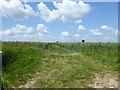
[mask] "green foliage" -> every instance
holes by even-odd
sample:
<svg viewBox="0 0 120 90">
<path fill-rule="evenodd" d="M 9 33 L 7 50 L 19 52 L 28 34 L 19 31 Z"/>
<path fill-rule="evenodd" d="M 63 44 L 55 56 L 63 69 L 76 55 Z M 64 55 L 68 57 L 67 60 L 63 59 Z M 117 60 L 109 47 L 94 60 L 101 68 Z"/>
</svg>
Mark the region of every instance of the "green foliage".
<svg viewBox="0 0 120 90">
<path fill-rule="evenodd" d="M 3 66 L 2 77 L 3 83 L 5 87 L 14 86 L 12 85 L 18 86 L 20 84 L 24 84 L 30 77 L 31 79 L 31 74 L 35 72 L 36 70 L 37 72 L 36 68 L 39 68 L 41 65 L 41 58 L 44 57 L 44 53 L 45 53 L 42 49 L 36 48 L 31 47 L 27 45 L 24 43 L 23 47 L 22 44 L 14 43 L 3 43 L 3 53 L 2 58 Z M 20 81 L 19 82 L 19 83 L 16 82 Z M 8 44 L 8 46 L 6 45 Z"/>
<path fill-rule="evenodd" d="M 2 75 L 2 79 L 4 87 L 11 87 L 15 86 L 16 87 L 22 84 L 25 84 L 29 79 L 33 77 L 36 72 L 39 72 L 40 74 L 41 79 L 38 80 L 36 84 L 37 87 L 43 88 L 52 87 L 50 88 L 57 87 L 88 87 L 86 83 L 87 83 L 92 79 L 93 73 L 99 73 L 106 70 L 117 71 L 118 71 L 118 44 L 116 43 L 58 43 L 60 42 L 55 43 L 51 43 L 31 42 L 3 42 L 2 45 L 2 53 L 3 51 L 2 58 L 3 66 Z"/>
</svg>

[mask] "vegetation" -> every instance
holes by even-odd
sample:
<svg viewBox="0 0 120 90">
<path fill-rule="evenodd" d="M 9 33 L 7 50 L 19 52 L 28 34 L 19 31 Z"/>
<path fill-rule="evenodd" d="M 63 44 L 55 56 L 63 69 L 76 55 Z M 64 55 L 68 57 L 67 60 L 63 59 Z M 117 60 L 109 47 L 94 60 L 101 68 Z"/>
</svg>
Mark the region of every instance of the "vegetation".
<svg viewBox="0 0 120 90">
<path fill-rule="evenodd" d="M 31 42 L 3 42 L 2 45 L 2 53 L 3 51 L 2 58 L 3 67 L 2 74 L 2 78 L 3 86 L 6 87 L 17 87 L 21 85 L 26 83 L 29 79 L 33 78 L 36 73 L 38 72 L 40 77 L 36 82 L 35 86 L 41 88 L 52 88 L 57 87 L 55 88 L 66 87 L 72 88 L 74 87 L 78 88 L 79 87 L 90 87 L 87 85 L 91 80 L 95 73 L 103 74 L 104 75 L 106 71 L 114 71 L 112 72 L 118 71 L 118 43 L 58 43 L 60 42 L 55 43 L 51 43 Z"/>
</svg>

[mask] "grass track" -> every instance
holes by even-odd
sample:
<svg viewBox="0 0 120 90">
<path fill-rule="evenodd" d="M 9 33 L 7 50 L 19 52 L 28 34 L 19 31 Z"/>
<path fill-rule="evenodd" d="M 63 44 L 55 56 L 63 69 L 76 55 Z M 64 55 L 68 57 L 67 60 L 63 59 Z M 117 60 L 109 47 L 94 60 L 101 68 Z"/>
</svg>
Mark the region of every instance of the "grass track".
<svg viewBox="0 0 120 90">
<path fill-rule="evenodd" d="M 88 85 L 92 80 L 94 74 L 97 73 L 104 75 L 106 71 L 118 72 L 118 44 L 116 43 L 49 43 L 29 42 L 3 42 L 3 56 L 2 54 L 3 60 L 3 64 L 2 79 L 4 87 L 17 87 L 25 83 L 32 78 L 33 78 L 35 73 L 39 72 L 39 76 L 40 78 L 36 80 L 35 84 L 32 86 L 42 88 L 65 87 L 71 87 L 69 88 L 77 87 L 75 88 L 82 87 L 89 87 Z"/>
</svg>

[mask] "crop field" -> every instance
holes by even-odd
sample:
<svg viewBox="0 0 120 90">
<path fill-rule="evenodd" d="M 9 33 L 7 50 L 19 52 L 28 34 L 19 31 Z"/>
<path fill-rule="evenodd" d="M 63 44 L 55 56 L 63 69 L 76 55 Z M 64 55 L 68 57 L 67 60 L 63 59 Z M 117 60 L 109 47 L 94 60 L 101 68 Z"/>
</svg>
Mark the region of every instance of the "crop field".
<svg viewBox="0 0 120 90">
<path fill-rule="evenodd" d="M 76 43 L 60 43 L 62 42 L 54 43 L 33 42 L 3 42 L 2 45 L 2 78 L 3 86 L 6 88 L 36 88 L 108 88 L 112 87 L 117 88 L 118 86 L 118 43 Z"/>
</svg>

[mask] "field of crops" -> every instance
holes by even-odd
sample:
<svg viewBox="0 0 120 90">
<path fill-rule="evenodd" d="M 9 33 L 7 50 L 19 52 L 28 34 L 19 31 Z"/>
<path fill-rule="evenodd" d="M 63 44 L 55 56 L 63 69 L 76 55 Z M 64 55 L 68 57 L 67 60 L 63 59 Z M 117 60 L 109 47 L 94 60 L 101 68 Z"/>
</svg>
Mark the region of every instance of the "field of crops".
<svg viewBox="0 0 120 90">
<path fill-rule="evenodd" d="M 77 88 L 81 87 L 90 88 L 95 87 L 89 84 L 93 83 L 93 78 L 94 78 L 96 74 L 98 74 L 103 77 L 109 72 L 111 74 L 115 77 L 117 75 L 118 69 L 118 43 L 58 43 L 53 43 L 33 42 L 3 42 L 2 45 L 2 63 L 3 67 L 2 72 L 2 78 L 3 86 L 6 87 L 26 87 L 25 84 L 28 83 L 28 87 L 47 88 L 62 88 L 66 87 L 73 88 Z M 31 81 L 33 82 L 31 84 L 30 81 Z M 103 86 L 106 87 L 110 87 L 108 86 Z"/>
</svg>

